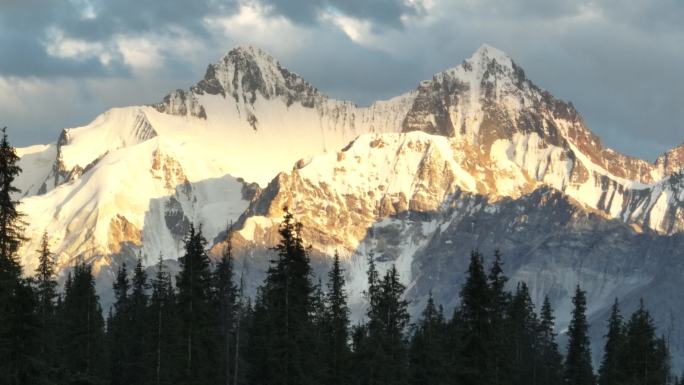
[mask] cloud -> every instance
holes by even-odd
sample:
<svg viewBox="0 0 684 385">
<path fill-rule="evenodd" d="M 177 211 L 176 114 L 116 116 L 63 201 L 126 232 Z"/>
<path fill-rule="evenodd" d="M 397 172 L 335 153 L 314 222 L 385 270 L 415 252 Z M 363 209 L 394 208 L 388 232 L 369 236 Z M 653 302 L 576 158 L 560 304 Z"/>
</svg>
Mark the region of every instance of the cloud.
<svg viewBox="0 0 684 385">
<path fill-rule="evenodd" d="M 45 44 L 45 49 L 47 54 L 54 57 L 64 59 L 72 59 L 76 61 L 82 61 L 86 59 L 97 58 L 102 65 L 106 66 L 112 60 L 111 53 L 106 50 L 102 43 L 69 38 L 65 37 L 63 31 L 57 28 L 48 29 L 47 36 L 47 40 Z"/>
<path fill-rule="evenodd" d="M 108 107 L 159 101 L 168 90 L 190 86 L 202 76 L 207 65 L 238 44 L 254 44 L 273 54 L 281 63 L 333 97 L 349 99 L 363 104 L 407 91 L 435 73 L 458 64 L 484 42 L 507 51 L 535 83 L 577 106 L 591 128 L 617 149 L 650 159 L 684 139 L 683 78 L 684 52 L 678 47 L 684 39 L 684 4 L 679 0 L 625 2 L 616 0 L 302 0 L 106 0 L 3 0 L 0 4 L 0 121 L 28 134 L 19 137 L 22 143 L 53 141 L 61 127 L 83 124 Z"/>
<path fill-rule="evenodd" d="M 267 7 L 258 3 L 244 3 L 237 8 L 235 13 L 230 15 L 208 16 L 203 20 L 208 29 L 217 35 L 216 40 L 226 38 L 239 44 L 249 44 L 258 46 L 274 55 L 285 55 L 290 52 L 300 49 L 309 44 L 313 34 L 311 30 L 300 27 L 284 16 L 271 14 Z"/>
<path fill-rule="evenodd" d="M 393 0 L 376 0 L 372 1 L 362 0 L 264 0 L 263 4 L 268 6 L 271 12 L 284 16 L 297 23 L 314 24 L 320 21 L 322 15 L 332 13 L 341 14 L 352 19 L 367 21 L 380 26 L 401 27 L 403 17 L 407 15 L 416 15 L 423 11 L 422 3 L 417 1 Z"/>
</svg>

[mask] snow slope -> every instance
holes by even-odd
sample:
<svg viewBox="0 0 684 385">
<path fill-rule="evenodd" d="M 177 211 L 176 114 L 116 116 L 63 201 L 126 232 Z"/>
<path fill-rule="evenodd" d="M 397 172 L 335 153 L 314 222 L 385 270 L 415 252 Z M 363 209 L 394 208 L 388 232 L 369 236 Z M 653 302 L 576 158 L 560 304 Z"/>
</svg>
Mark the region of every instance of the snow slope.
<svg viewBox="0 0 684 385">
<path fill-rule="evenodd" d="M 48 232 L 52 249 L 58 254 L 61 265 L 68 266 L 78 259 L 98 260 L 102 264 L 110 264 L 113 256 L 134 254 L 144 245 L 142 252 L 154 261 L 159 253 L 170 258 L 178 257 L 181 237 L 191 222 L 202 224 L 206 237 L 212 239 L 243 212 L 259 184 L 264 187 L 278 172 L 290 169 L 295 162 L 342 147 L 361 133 L 401 130 L 401 117 L 412 103 L 412 93 L 360 109 L 350 102 L 331 100 L 296 75 L 282 68 L 273 58 L 253 47 L 239 47 L 208 68 L 206 77 L 188 91 L 176 90 L 157 105 L 116 108 L 103 113 L 86 126 L 64 129 L 55 144 L 19 149 L 23 171 L 16 184 L 23 192 L 22 208 L 31 220 L 26 232 L 30 239 L 22 249 L 25 266 L 31 270 L 35 264 L 35 250 L 43 230 Z"/>
<path fill-rule="evenodd" d="M 510 261 L 514 278 L 528 280 L 536 296 L 553 293 L 554 304 L 565 310 L 572 287 L 579 279 L 596 293 L 589 308 L 597 320 L 615 295 L 626 299 L 681 278 L 679 267 L 668 250 L 683 250 L 684 210 L 683 147 L 666 152 L 653 164 L 604 148 L 571 104 L 558 99 L 534 85 L 508 55 L 486 44 L 460 65 L 437 74 L 403 95 L 363 107 L 330 98 L 256 47 L 238 47 L 207 68 L 204 78 L 188 89 L 172 91 L 158 104 L 111 109 L 83 127 L 64 129 L 55 143 L 18 149 L 24 171 L 17 180 L 23 209 L 29 219 L 28 240 L 20 251 L 28 272 L 35 268 L 38 242 L 44 230 L 63 270 L 78 260 L 91 261 L 101 273 L 101 287 L 106 287 L 117 265 L 141 252 L 150 264 L 160 254 L 174 260 L 182 253 L 182 239 L 191 223 L 200 224 L 218 254 L 228 221 L 236 221 L 233 244 L 255 287 L 269 259 L 284 205 L 292 207 L 305 226 L 304 239 L 313 246 L 314 261 L 321 270 L 335 249 L 347 258 L 351 294 L 357 306 L 362 306 L 366 254 L 376 249 L 380 269 L 397 263 L 417 307 L 432 284 L 445 302 L 452 298 L 470 248 L 499 243 L 514 259 Z M 673 291 L 658 310 L 684 308 Z"/>
</svg>

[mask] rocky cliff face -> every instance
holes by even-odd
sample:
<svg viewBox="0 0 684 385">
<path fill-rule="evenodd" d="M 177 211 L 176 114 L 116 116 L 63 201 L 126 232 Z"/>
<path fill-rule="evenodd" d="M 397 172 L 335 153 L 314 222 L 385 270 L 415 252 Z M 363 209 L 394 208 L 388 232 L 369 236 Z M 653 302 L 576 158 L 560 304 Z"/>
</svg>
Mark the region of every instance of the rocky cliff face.
<svg viewBox="0 0 684 385">
<path fill-rule="evenodd" d="M 260 281 L 269 257 L 268 249 L 278 241 L 277 228 L 285 206 L 290 207 L 304 224 L 303 236 L 312 247 L 312 259 L 318 264 L 336 251 L 346 257 L 350 297 L 357 316 L 364 307 L 366 257 L 373 252 L 381 270 L 395 264 L 409 289 L 408 295 L 414 315 L 421 311 L 430 290 L 448 311 L 457 305 L 459 288 L 463 281 L 470 251 L 479 248 L 491 261 L 495 248 L 501 250 L 512 287 L 519 281 L 529 282 L 534 301 L 538 304 L 548 294 L 556 310 L 560 329 L 567 327 L 571 308 L 570 298 L 577 283 L 589 291 L 589 312 L 597 357 L 600 351 L 607 311 L 615 297 L 619 298 L 627 311 L 635 310 L 641 296 L 650 304 L 662 332 L 681 337 L 684 318 L 678 284 L 684 274 L 684 237 L 682 231 L 669 235 L 610 216 L 602 210 L 593 209 L 552 187 L 531 181 L 515 195 L 498 196 L 460 167 L 458 152 L 448 138 L 413 132 L 406 134 L 365 135 L 359 138 L 348 148 L 335 155 L 321 156 L 303 167 L 278 176 L 250 206 L 237 224 L 231 240 L 238 251 L 240 264 L 254 283 Z M 678 340 L 672 346 L 677 367 L 683 365 L 684 347 Z M 218 255 L 224 245 L 217 243 L 212 251 Z M 324 277 L 322 266 L 317 273 Z"/>
<path fill-rule="evenodd" d="M 561 326 L 567 321 L 569 294 L 578 281 L 590 291 L 590 313 L 596 327 L 601 327 L 606 308 L 618 296 L 630 307 L 640 295 L 652 304 L 663 332 L 680 333 L 682 303 L 677 293 L 684 228 L 684 151 L 681 146 L 664 154 L 653 164 L 604 148 L 573 106 L 535 86 L 507 54 L 485 45 L 460 65 L 437 74 L 403 95 L 362 108 L 350 102 L 331 99 L 259 49 L 240 46 L 209 66 L 203 79 L 189 89 L 172 91 L 158 104 L 109 110 L 84 127 L 65 129 L 55 144 L 19 149 L 23 173 L 17 181 L 23 192 L 22 203 L 30 221 L 23 257 L 28 270 L 37 262 L 33 252 L 44 230 L 64 269 L 78 259 L 92 261 L 101 273 L 101 287 L 106 289 L 117 264 L 141 251 L 153 262 L 159 254 L 174 260 L 182 251 L 182 238 L 191 223 L 201 224 L 216 253 L 221 250 L 227 223 L 235 220 L 234 245 L 253 288 L 257 285 L 271 255 L 284 205 L 289 206 L 304 224 L 304 239 L 312 245 L 313 260 L 321 272 L 336 249 L 346 258 L 352 298 L 357 311 L 363 307 L 365 256 L 373 249 L 383 269 L 395 263 L 407 284 L 414 309 L 420 308 L 427 292 L 432 289 L 444 304 L 453 308 L 469 251 L 477 247 L 490 256 L 495 246 L 503 250 L 511 282 L 527 280 L 537 300 L 548 293 L 557 307 Z M 677 362 L 682 363 L 682 347 L 677 347 Z"/>
<path fill-rule="evenodd" d="M 655 164 L 657 168 L 662 175 L 670 175 L 678 172 L 684 168 L 684 142 L 681 145 L 666 152 L 658 157 Z"/>
</svg>

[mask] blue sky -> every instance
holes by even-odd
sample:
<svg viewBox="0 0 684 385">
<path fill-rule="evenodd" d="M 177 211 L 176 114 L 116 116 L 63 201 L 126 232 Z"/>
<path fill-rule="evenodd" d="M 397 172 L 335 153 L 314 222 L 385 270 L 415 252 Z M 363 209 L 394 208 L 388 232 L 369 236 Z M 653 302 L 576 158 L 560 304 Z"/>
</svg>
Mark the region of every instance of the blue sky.
<svg viewBox="0 0 684 385">
<path fill-rule="evenodd" d="M 0 0 L 0 124 L 9 126 L 11 138 L 16 145 L 53 142 L 62 128 L 83 125 L 109 107 L 158 102 L 169 90 L 188 87 L 202 77 L 207 66 L 236 45 L 249 44 L 261 47 L 327 94 L 364 104 L 409 90 L 434 73 L 459 63 L 485 42 L 509 53 L 535 83 L 556 96 L 573 102 L 593 130 L 602 137 L 606 145 L 652 161 L 660 152 L 684 142 L 684 48 L 684 2 L 677 0 L 644 1 L 586 0 L 234 0 L 226 1 L 206 0 Z"/>
</svg>

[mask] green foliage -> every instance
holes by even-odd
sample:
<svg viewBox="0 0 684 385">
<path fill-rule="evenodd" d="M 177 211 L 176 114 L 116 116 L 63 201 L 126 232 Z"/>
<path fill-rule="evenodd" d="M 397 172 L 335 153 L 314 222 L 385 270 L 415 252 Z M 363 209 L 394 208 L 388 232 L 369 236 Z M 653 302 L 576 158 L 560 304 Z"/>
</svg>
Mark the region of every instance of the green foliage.
<svg viewBox="0 0 684 385">
<path fill-rule="evenodd" d="M 476 251 L 472 251 L 465 283 L 460 291 L 461 305 L 456 311 L 451 324 L 459 338 L 455 349 L 459 349 L 461 367 L 458 374 L 464 384 L 491 384 L 493 374 L 492 367 L 492 352 L 490 348 L 492 339 L 491 316 L 492 301 L 490 287 L 484 269 L 482 256 Z"/>
<path fill-rule="evenodd" d="M 555 331 L 555 320 L 549 299 L 545 296 L 542 307 L 540 317 L 537 354 L 539 358 L 539 369 L 538 384 L 559 385 L 563 384 L 563 366 L 562 357 L 559 351 Z"/>
<path fill-rule="evenodd" d="M 295 222 L 291 213 L 286 208 L 284 220 L 279 229 L 281 240 L 274 250 L 277 254 L 276 259 L 272 260 L 266 278 L 258 296 L 254 316 L 254 331 L 257 335 L 255 343 L 264 345 L 255 348 L 252 352 L 252 370 L 251 381 L 256 384 L 306 384 L 311 382 L 311 378 L 308 374 L 313 359 L 310 348 L 313 344 L 312 302 L 313 286 L 310 279 L 311 271 L 308 254 L 301 237 L 301 223 Z"/>
<path fill-rule="evenodd" d="M 186 384 L 206 384 L 214 382 L 218 374 L 214 359 L 219 356 L 217 342 L 214 335 L 215 327 L 215 310 L 212 303 L 212 276 L 209 259 L 205 251 L 206 241 L 202 233 L 201 228 L 197 231 L 192 225 L 185 242 L 185 254 L 179 259 L 181 270 L 176 279 L 177 293 L 177 307 L 181 334 L 180 339 L 180 351 L 184 353 L 175 367 L 180 374 L 179 383 Z"/>
<path fill-rule="evenodd" d="M 350 349 L 348 345 L 349 331 L 349 310 L 347 304 L 347 295 L 345 289 L 345 283 L 339 255 L 335 251 L 332 267 L 328 274 L 327 294 L 325 298 L 325 321 L 323 331 L 324 340 L 323 361 L 323 381 L 328 385 L 347 384 L 350 377 Z"/>
<path fill-rule="evenodd" d="M 217 265 L 213 275 L 213 299 L 214 309 L 218 311 L 215 320 L 216 333 L 220 341 L 219 347 L 218 368 L 218 383 L 224 384 L 228 384 L 233 380 L 235 367 L 235 347 L 234 343 L 237 318 L 237 305 L 238 289 L 234 282 L 233 273 L 233 264 L 231 235 L 229 231 L 227 245 L 221 259 Z"/>
<path fill-rule="evenodd" d="M 104 321 L 96 292 L 90 265 L 82 263 L 76 265 L 66 282 L 64 300 L 60 313 L 62 328 L 60 337 L 60 344 L 62 348 L 62 367 L 72 376 L 97 382 L 106 378 L 105 343 Z"/>
<path fill-rule="evenodd" d="M 20 192 L 13 184 L 21 170 L 18 164 L 19 159 L 14 148 L 9 143 L 5 127 L 0 142 L 0 381 L 4 384 L 44 383 L 47 370 L 45 362 L 41 361 L 42 333 L 41 320 L 36 313 L 38 302 L 29 281 L 22 277 L 22 267 L 17 258 L 17 250 L 24 240 L 22 216 L 17 208 L 19 203 L 12 196 Z"/>
<path fill-rule="evenodd" d="M 626 339 L 623 321 L 620 311 L 617 297 L 611 309 L 611 314 L 608 323 L 608 330 L 605 336 L 606 340 L 604 348 L 604 352 L 599 371 L 599 376 L 598 381 L 599 385 L 619 385 L 624 383 L 626 377 L 621 366 L 622 357 L 625 347 Z"/>
<path fill-rule="evenodd" d="M 537 316 L 528 286 L 522 281 L 511 294 L 507 289 L 501 254 L 497 251 L 487 274 L 481 253 L 473 251 L 453 319 L 447 320 L 431 293 L 419 320 L 411 326 L 405 290 L 395 265 L 380 274 L 372 252 L 368 257 L 365 321 L 351 327 L 342 261 L 336 252 L 326 282 L 312 283 L 309 253 L 302 238 L 302 226 L 287 209 L 279 231 L 280 239 L 263 284 L 258 288 L 253 304 L 244 291 L 244 280 L 235 285 L 231 230 L 224 253 L 212 269 L 201 229 L 190 228 L 174 285 L 161 257 L 150 281 L 139 257 L 131 276 L 125 264 L 119 268 L 113 285 L 114 303 L 109 313 L 106 331 L 90 265 L 79 263 L 68 274 L 62 295 L 58 295 L 47 233 L 43 236 L 34 280 L 24 279 L 15 253 L 23 240 L 21 216 L 10 196 L 17 190 L 11 185 L 18 172 L 17 158 L 4 133 L 0 146 L 0 384 L 37 384 L 188 385 L 192 384 L 257 385 L 423 385 L 594 385 L 586 315 L 586 294 L 577 286 L 565 362 L 557 348 L 553 310 L 547 297 Z M 643 304 L 625 324 L 616 301 L 611 313 L 598 381 L 600 385 L 661 385 L 683 383 L 671 377 L 669 350 L 664 338 L 657 336 L 653 320 Z"/>
<path fill-rule="evenodd" d="M 368 320 L 364 336 L 357 336 L 360 354 L 368 361 L 361 378 L 361 383 L 374 384 L 403 384 L 408 382 L 407 369 L 408 355 L 405 334 L 409 322 L 408 303 L 404 298 L 405 286 L 401 283 L 395 265 L 388 269 L 383 278 L 377 281 L 377 274 L 374 263 L 369 263 L 368 277 L 370 285 L 368 293 L 369 301 L 369 307 L 367 312 Z"/>
<path fill-rule="evenodd" d="M 57 283 L 55 279 L 55 263 L 54 258 L 49 248 L 47 233 L 44 233 L 42 237 L 38 260 L 38 266 L 35 272 L 35 276 L 33 281 L 37 304 L 36 307 L 36 312 L 39 322 L 39 358 L 46 364 L 51 367 L 56 364 L 57 344 L 55 336 L 55 330 L 58 324 L 56 318 Z"/>
<path fill-rule="evenodd" d="M 131 374 L 127 369 L 127 360 L 129 356 L 128 334 L 132 329 L 129 321 L 130 309 L 130 302 L 129 297 L 130 283 L 125 262 L 118 270 L 116 278 L 113 284 L 114 299 L 114 303 L 107 320 L 107 325 L 108 351 L 110 367 L 110 377 L 112 385 L 120 385 L 127 384 L 130 379 Z"/>
<path fill-rule="evenodd" d="M 575 295 L 572 300 L 574 307 L 570 324 L 568 328 L 568 335 L 569 339 L 565 363 L 565 380 L 567 385 L 593 385 L 595 382 L 591 359 L 590 344 L 588 333 L 589 326 L 586 317 L 586 294 L 577 284 Z"/>
<path fill-rule="evenodd" d="M 174 365 L 179 361 L 180 352 L 179 345 L 180 331 L 178 327 L 178 321 L 176 305 L 176 294 L 173 288 L 170 275 L 164 270 L 163 261 L 160 254 L 155 274 L 151 283 L 152 292 L 150 296 L 147 312 L 145 345 L 144 370 L 145 382 L 149 384 L 162 385 L 173 385 L 178 368 Z"/>
<path fill-rule="evenodd" d="M 513 296 L 510 306 L 510 321 L 511 343 L 510 356 L 511 365 L 510 369 L 512 384 L 517 385 L 524 385 L 537 383 L 536 378 L 539 369 L 538 340 L 539 324 L 529 292 L 528 286 L 524 283 L 519 283 Z"/>
<path fill-rule="evenodd" d="M 654 321 L 641 300 L 640 307 L 631 316 L 625 327 L 625 342 L 623 346 L 620 370 L 624 376 L 624 384 L 665 385 L 669 379 L 669 355 L 667 346 L 664 339 L 656 337 Z"/>
<path fill-rule="evenodd" d="M 446 341 L 447 335 L 447 326 L 443 314 L 442 308 L 436 306 L 431 292 L 426 306 L 422 313 L 421 318 L 415 326 L 411 339 L 409 351 L 409 380 L 411 385 L 432 384 L 449 384 L 449 365 Z"/>
</svg>

